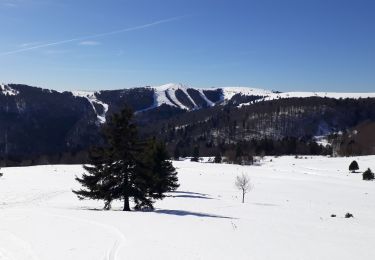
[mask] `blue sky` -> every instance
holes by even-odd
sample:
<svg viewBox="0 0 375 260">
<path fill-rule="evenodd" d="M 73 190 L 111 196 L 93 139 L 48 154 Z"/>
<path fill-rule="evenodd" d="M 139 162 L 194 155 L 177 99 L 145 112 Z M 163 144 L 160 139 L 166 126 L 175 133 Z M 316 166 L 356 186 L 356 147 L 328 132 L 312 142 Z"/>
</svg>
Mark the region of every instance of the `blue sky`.
<svg viewBox="0 0 375 260">
<path fill-rule="evenodd" d="M 226 86 L 248 86 L 287 91 L 297 90 L 306 91 L 375 91 L 375 0 L 225 0 L 84 0 L 0 0 L 0 83 L 23 83 L 61 90 L 80 89 L 112 89 L 178 82 L 197 87 Z"/>
</svg>

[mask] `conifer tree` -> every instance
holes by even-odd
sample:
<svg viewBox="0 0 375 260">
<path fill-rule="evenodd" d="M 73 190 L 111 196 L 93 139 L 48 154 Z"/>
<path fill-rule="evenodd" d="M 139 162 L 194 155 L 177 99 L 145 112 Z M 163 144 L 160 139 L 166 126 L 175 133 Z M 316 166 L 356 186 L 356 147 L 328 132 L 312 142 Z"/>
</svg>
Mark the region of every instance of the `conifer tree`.
<svg viewBox="0 0 375 260">
<path fill-rule="evenodd" d="M 198 162 L 199 160 L 200 153 L 199 150 L 199 146 L 195 146 L 193 150 L 193 158 L 192 156 L 191 161 Z"/>
<path fill-rule="evenodd" d="M 375 177 L 374 173 L 372 172 L 370 168 L 369 168 L 364 172 L 363 173 L 363 180 L 373 180 Z"/>
<path fill-rule="evenodd" d="M 222 161 L 222 157 L 220 153 L 221 152 L 217 152 L 216 156 L 215 154 L 214 162 L 217 163 L 221 163 Z"/>
<path fill-rule="evenodd" d="M 175 191 L 179 186 L 178 181 L 176 169 L 173 166 L 171 160 L 170 162 L 170 157 L 164 143 L 160 142 L 155 142 L 153 153 L 153 165 L 152 170 L 155 180 L 152 191 L 154 198 L 163 198 L 165 192 Z"/>
<path fill-rule="evenodd" d="M 359 170 L 359 166 L 357 162 L 357 161 L 354 160 L 354 162 L 353 160 L 349 166 L 349 171 L 354 172 L 357 170 Z"/>
<path fill-rule="evenodd" d="M 113 199 L 111 191 L 115 181 L 110 171 L 109 164 L 107 161 L 109 157 L 106 150 L 102 148 L 94 148 L 90 150 L 89 157 L 91 165 L 85 165 L 84 168 L 88 173 L 83 174 L 81 178 L 76 177 L 76 180 L 86 189 L 81 189 L 73 192 L 77 195 L 79 199 L 89 198 L 97 200 L 104 200 L 105 204 L 104 209 L 109 210 L 111 207 L 111 203 Z"/>
<path fill-rule="evenodd" d="M 134 200 L 136 210 L 146 208 L 153 209 L 152 205 L 155 199 L 162 199 L 165 192 L 172 191 L 178 187 L 177 180 L 177 174 L 169 158 L 165 145 L 157 142 L 154 139 L 149 142 L 143 142 L 138 139 L 136 126 L 133 122 L 132 117 L 133 115 L 130 109 L 124 109 L 119 113 L 114 115 L 108 120 L 107 124 L 103 129 L 104 136 L 107 142 L 105 147 L 93 149 L 90 153 L 90 161 L 91 165 L 84 166 L 87 172 L 81 178 L 77 177 L 77 181 L 83 185 L 83 189 L 72 191 L 81 199 L 87 198 L 99 200 L 104 200 L 106 209 L 110 208 L 111 201 L 118 199 L 123 200 L 124 204 L 123 211 L 130 211 L 130 198 Z"/>
<path fill-rule="evenodd" d="M 137 156 L 141 150 L 138 144 L 137 135 L 137 129 L 132 120 L 133 112 L 127 108 L 117 114 L 113 114 L 103 129 L 104 136 L 107 142 L 107 146 L 105 146 L 99 156 L 91 156 L 91 162 L 92 166 L 86 166 L 88 173 L 77 179 L 86 189 L 74 191 L 80 198 L 102 199 L 108 202 L 115 199 L 121 199 L 124 203 L 123 211 L 130 211 L 130 197 L 141 201 L 146 200 L 145 195 L 135 186 L 137 178 L 136 174 Z M 108 198 L 103 198 L 108 195 Z"/>
<path fill-rule="evenodd" d="M 135 199 L 136 209 L 153 209 L 153 202 L 157 199 L 161 199 L 165 197 L 164 193 L 176 190 L 179 186 L 178 182 L 177 173 L 170 160 L 170 157 L 164 143 L 156 141 L 155 139 L 151 139 L 146 146 L 141 156 L 141 160 L 138 164 L 136 169 L 138 178 L 136 181 L 137 186 L 142 194 L 147 194 L 146 199 L 141 200 Z"/>
</svg>

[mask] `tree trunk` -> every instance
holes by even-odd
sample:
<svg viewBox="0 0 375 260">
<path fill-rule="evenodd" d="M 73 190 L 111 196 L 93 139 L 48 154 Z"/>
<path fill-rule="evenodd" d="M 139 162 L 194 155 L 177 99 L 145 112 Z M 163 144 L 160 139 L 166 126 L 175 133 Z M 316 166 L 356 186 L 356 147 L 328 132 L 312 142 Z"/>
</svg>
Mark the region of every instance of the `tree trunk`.
<svg viewBox="0 0 375 260">
<path fill-rule="evenodd" d="M 127 196 L 125 196 L 124 199 L 124 206 L 123 211 L 130 211 L 129 201 L 129 197 Z"/>
<path fill-rule="evenodd" d="M 111 201 L 107 201 L 109 200 L 105 201 L 104 210 L 110 210 L 111 208 Z"/>
<path fill-rule="evenodd" d="M 244 203 L 245 196 L 245 192 L 243 190 L 242 203 Z"/>
</svg>

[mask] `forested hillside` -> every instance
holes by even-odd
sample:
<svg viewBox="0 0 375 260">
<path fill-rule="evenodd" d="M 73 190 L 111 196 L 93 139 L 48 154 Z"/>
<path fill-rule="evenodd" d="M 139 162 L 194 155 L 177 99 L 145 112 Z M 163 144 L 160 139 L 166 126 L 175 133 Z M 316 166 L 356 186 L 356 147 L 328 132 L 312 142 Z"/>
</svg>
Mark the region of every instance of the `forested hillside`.
<svg viewBox="0 0 375 260">
<path fill-rule="evenodd" d="M 311 154 L 330 153 L 330 151 L 312 144 L 315 136 L 325 135 L 351 128 L 365 121 L 375 121 L 375 99 L 371 98 L 357 100 L 353 99 L 339 99 L 310 97 L 308 98 L 299 98 L 281 99 L 263 102 L 256 102 L 251 105 L 239 107 L 230 105 L 191 112 L 182 116 L 174 117 L 159 124 L 158 132 L 169 144 L 171 150 L 177 150 L 176 154 L 192 154 L 195 146 L 199 146 L 203 156 L 240 148 L 233 148 L 238 144 L 251 154 Z M 154 127 L 147 134 L 154 131 Z"/>
<path fill-rule="evenodd" d="M 147 137 L 156 137 L 166 141 L 171 154 L 183 156 L 191 156 L 195 153 L 204 156 L 220 155 L 232 158 L 250 157 L 254 155 L 273 154 L 343 154 L 358 153 L 358 149 L 365 154 L 374 154 L 373 145 L 365 149 L 355 147 L 360 143 L 371 144 L 363 133 L 372 132 L 360 127 L 354 141 L 348 133 L 364 122 L 375 122 L 375 98 L 359 98 L 363 96 L 373 96 L 373 94 L 301 93 L 282 93 L 250 88 L 226 88 L 194 89 L 180 85 L 169 84 L 158 87 L 146 87 L 118 90 L 60 92 L 23 85 L 10 84 L 1 86 L 0 93 L 0 165 L 22 165 L 56 163 L 81 163 L 87 161 L 87 152 L 90 147 L 104 142 L 99 131 L 110 115 L 128 105 L 135 111 L 135 119 L 141 128 L 141 134 Z M 334 149 L 315 144 L 314 136 L 329 136 Z M 354 98 L 341 99 L 347 96 Z M 340 131 L 345 135 L 338 135 Z"/>
</svg>

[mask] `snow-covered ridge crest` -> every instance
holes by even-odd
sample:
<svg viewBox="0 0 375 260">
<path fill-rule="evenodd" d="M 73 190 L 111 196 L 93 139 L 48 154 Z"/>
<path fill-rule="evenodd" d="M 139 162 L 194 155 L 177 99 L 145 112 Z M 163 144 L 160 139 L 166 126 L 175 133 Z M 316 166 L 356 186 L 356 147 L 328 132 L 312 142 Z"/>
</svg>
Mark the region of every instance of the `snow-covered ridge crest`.
<svg viewBox="0 0 375 260">
<path fill-rule="evenodd" d="M 188 109 L 177 99 L 175 93 L 179 88 L 183 91 L 187 89 L 184 85 L 180 84 L 169 83 L 164 85 L 151 87 L 155 90 L 154 96 L 155 98 L 155 106 L 158 107 L 164 104 L 175 107 L 179 107 L 184 109 Z"/>
<path fill-rule="evenodd" d="M 295 97 L 299 98 L 314 97 L 323 97 L 340 99 L 341 98 L 352 98 L 356 99 L 363 98 L 373 98 L 375 97 L 375 93 L 350 93 L 330 92 L 285 92 L 281 93 L 272 93 L 266 100 L 272 99 L 283 98 L 291 98 Z"/>
<path fill-rule="evenodd" d="M 281 92 L 258 88 L 236 86 L 222 87 L 200 88 L 192 87 L 179 83 L 170 83 L 162 85 L 150 87 L 154 90 L 154 104 L 150 107 L 145 110 L 147 110 L 158 107 L 164 104 L 186 110 L 193 110 L 201 108 L 194 100 L 187 90 L 193 89 L 198 91 L 201 97 L 207 104 L 207 106 L 213 106 L 232 99 L 235 95 L 248 96 L 255 96 L 260 97 L 258 101 L 266 101 L 278 99 L 293 98 L 321 97 L 334 98 L 352 98 L 356 99 L 361 98 L 375 98 L 375 93 L 347 93 L 313 92 Z M 207 91 L 214 91 L 219 89 L 222 93 L 221 102 L 214 103 L 208 99 L 204 92 Z M 183 103 L 176 95 L 177 91 L 182 91 L 194 107 L 192 108 Z M 244 106 L 253 104 L 253 102 L 239 104 L 239 106 Z"/>
<path fill-rule="evenodd" d="M 140 112 L 150 110 L 164 105 L 189 111 L 196 110 L 206 107 L 210 107 L 225 104 L 229 102 L 240 107 L 250 105 L 259 102 L 279 99 L 294 98 L 320 97 L 335 98 L 350 98 L 354 99 L 371 97 L 369 98 L 375 98 L 375 93 L 344 93 L 322 92 L 277 92 L 259 88 L 235 86 L 223 87 L 200 88 L 179 83 L 169 83 L 164 85 L 147 87 L 148 91 L 143 92 L 138 90 L 145 87 L 123 89 L 124 91 L 113 90 L 114 92 L 110 94 L 112 98 L 125 101 L 129 98 L 139 97 L 140 107 L 136 112 Z M 102 92 L 86 91 L 67 91 L 74 96 L 82 97 L 88 100 L 92 106 L 97 116 L 99 123 L 104 123 L 107 111 L 111 102 L 108 98 L 103 101 Z M 16 84 L 0 84 L 0 95 L 13 96 L 19 95 L 23 88 L 18 88 Z M 43 90 L 54 94 L 55 90 L 42 89 Z M 154 98 L 150 100 L 150 90 Z M 62 94 L 63 91 L 56 91 Z M 126 96 L 128 92 L 130 97 Z"/>
<path fill-rule="evenodd" d="M 368 92 L 368 93 L 363 92 L 363 93 L 350 93 L 328 92 L 285 92 L 279 93 L 271 92 L 270 94 L 266 95 L 265 96 L 261 101 L 267 101 L 279 99 L 296 98 L 303 98 L 316 97 L 325 98 L 342 99 L 351 98 L 349 99 L 371 98 L 375 98 L 375 93 Z M 252 102 L 248 103 L 244 103 L 239 105 L 239 107 L 240 107 L 253 104 L 252 103 Z"/>
<path fill-rule="evenodd" d="M 175 107 L 179 107 L 179 108 L 187 110 L 191 110 L 191 109 L 182 103 L 176 96 L 176 91 L 179 90 L 183 92 L 191 103 L 195 106 L 194 107 L 193 109 L 198 109 L 199 107 L 195 102 L 190 96 L 187 90 L 189 87 L 180 83 L 178 84 L 173 83 L 169 83 L 164 85 L 151 87 L 156 92 L 154 93 L 155 99 L 154 106 L 158 107 L 164 104 Z"/>
<path fill-rule="evenodd" d="M 12 88 L 8 85 L 2 84 L 0 84 L 0 93 L 4 94 L 2 95 L 14 96 L 19 94 L 20 93 L 16 90 Z"/>
<path fill-rule="evenodd" d="M 87 99 L 90 103 L 91 104 L 93 109 L 97 115 L 98 122 L 102 124 L 106 122 L 106 114 L 108 111 L 109 106 L 103 102 L 96 98 L 96 92 L 88 91 L 72 91 L 73 96 L 82 97 Z M 102 106 L 103 108 L 104 113 L 99 113 L 96 108 L 94 104 L 98 104 Z"/>
<path fill-rule="evenodd" d="M 224 87 L 220 88 L 223 90 L 223 96 L 224 100 L 230 100 L 234 95 L 239 94 L 249 96 L 262 96 L 264 97 L 273 95 L 275 93 L 269 90 L 262 89 L 258 88 L 244 87 Z"/>
</svg>

